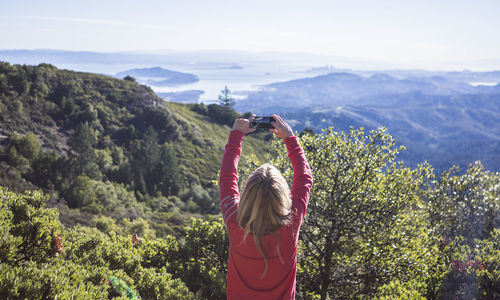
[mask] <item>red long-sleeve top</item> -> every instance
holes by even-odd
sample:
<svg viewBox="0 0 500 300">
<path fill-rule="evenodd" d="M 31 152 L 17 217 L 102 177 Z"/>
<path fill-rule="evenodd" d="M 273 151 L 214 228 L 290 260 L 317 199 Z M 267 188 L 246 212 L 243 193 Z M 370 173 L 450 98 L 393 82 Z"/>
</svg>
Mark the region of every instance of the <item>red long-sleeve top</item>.
<svg viewBox="0 0 500 300">
<path fill-rule="evenodd" d="M 236 219 L 239 200 L 238 180 L 237 167 L 241 153 L 241 142 L 244 135 L 241 131 L 233 130 L 229 135 L 222 161 L 219 182 L 221 211 L 229 234 L 230 242 L 227 281 L 227 299 L 295 299 L 297 249 L 299 230 L 305 215 L 311 186 L 313 181 L 310 169 L 297 137 L 289 137 L 284 140 L 288 151 L 288 156 L 292 163 L 294 174 L 291 192 L 293 218 L 291 224 L 280 228 L 280 250 L 283 263 L 275 251 L 277 240 L 273 233 L 261 238 L 261 247 L 267 254 L 269 267 L 265 276 L 261 279 L 265 266 L 264 259 L 258 252 L 251 233 L 243 242 L 244 233 Z"/>
</svg>

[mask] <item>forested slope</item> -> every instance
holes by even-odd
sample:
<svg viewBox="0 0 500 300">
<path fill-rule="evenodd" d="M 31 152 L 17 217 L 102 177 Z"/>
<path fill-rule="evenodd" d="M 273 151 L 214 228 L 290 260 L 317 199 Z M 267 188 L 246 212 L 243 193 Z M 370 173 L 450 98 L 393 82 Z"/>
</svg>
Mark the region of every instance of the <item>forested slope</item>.
<svg viewBox="0 0 500 300">
<path fill-rule="evenodd" d="M 151 89 L 137 83 L 131 77 L 121 80 L 101 75 L 60 70 L 50 65 L 24 66 L 0 63 L 0 184 L 16 191 L 40 188 L 52 196 L 49 205 L 59 207 L 62 221 L 69 226 L 78 223 L 90 224 L 93 216 L 104 214 L 120 221 L 125 217 L 133 221 L 153 220 L 159 234 L 174 233 L 186 215 L 217 213 L 217 189 L 213 185 L 232 120 L 239 115 L 234 111 L 215 105 L 182 105 L 165 102 L 155 95 Z M 249 138 L 247 152 L 261 158 L 270 151 L 268 133 L 261 133 Z"/>
</svg>

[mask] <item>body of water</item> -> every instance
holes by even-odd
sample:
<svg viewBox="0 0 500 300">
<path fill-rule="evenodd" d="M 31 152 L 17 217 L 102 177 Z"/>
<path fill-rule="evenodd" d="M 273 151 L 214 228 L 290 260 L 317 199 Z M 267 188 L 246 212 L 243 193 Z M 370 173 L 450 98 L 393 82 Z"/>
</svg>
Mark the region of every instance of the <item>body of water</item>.
<svg viewBox="0 0 500 300">
<path fill-rule="evenodd" d="M 244 97 L 247 91 L 251 91 L 258 90 L 261 86 L 276 82 L 292 80 L 312 76 L 307 71 L 310 66 L 300 65 L 289 65 L 267 64 L 263 65 L 251 64 L 244 64 L 232 67 L 225 65 L 218 66 L 217 64 L 204 65 L 196 64 L 170 65 L 147 65 L 125 64 L 70 64 L 72 65 L 55 64 L 57 67 L 71 70 L 96 73 L 113 76 L 117 73 L 136 68 L 141 68 L 160 67 L 171 70 L 193 74 L 197 76 L 200 80 L 194 83 L 175 86 L 150 86 L 156 92 L 179 92 L 193 90 L 200 90 L 204 92 L 199 99 L 200 102 L 209 102 L 217 99 L 222 89 L 226 86 L 230 89 L 236 99 Z"/>
</svg>

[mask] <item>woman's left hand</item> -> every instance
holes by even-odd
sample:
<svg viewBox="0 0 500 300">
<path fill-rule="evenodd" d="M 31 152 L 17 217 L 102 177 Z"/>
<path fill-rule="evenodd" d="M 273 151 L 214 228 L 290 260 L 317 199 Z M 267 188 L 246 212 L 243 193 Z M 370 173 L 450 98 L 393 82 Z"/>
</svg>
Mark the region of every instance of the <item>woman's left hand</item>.
<svg viewBox="0 0 500 300">
<path fill-rule="evenodd" d="M 254 115 L 253 114 L 250 118 L 250 119 L 239 118 L 235 120 L 233 126 L 233 130 L 237 130 L 242 132 L 245 134 L 252 132 L 253 132 L 257 129 L 255 128 L 251 128 L 250 125 L 254 117 Z"/>
</svg>

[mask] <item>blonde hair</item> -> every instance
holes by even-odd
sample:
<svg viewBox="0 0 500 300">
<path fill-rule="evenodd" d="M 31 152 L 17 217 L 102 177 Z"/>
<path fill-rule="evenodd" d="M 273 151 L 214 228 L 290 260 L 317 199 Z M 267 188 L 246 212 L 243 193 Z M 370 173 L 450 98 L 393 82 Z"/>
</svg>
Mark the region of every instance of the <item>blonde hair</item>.
<svg viewBox="0 0 500 300">
<path fill-rule="evenodd" d="M 278 169 L 269 164 L 264 164 L 253 172 L 249 177 L 244 185 L 237 213 L 237 221 L 244 232 L 243 243 L 249 233 L 252 233 L 256 248 L 264 259 L 265 267 L 261 279 L 264 277 L 268 269 L 268 258 L 262 249 L 260 239 L 262 237 L 269 234 L 273 234 L 277 239 L 276 251 L 282 263 L 284 263 L 280 252 L 280 238 L 279 229 L 284 225 L 289 224 L 291 205 L 290 191 L 286 181 Z"/>
</svg>

